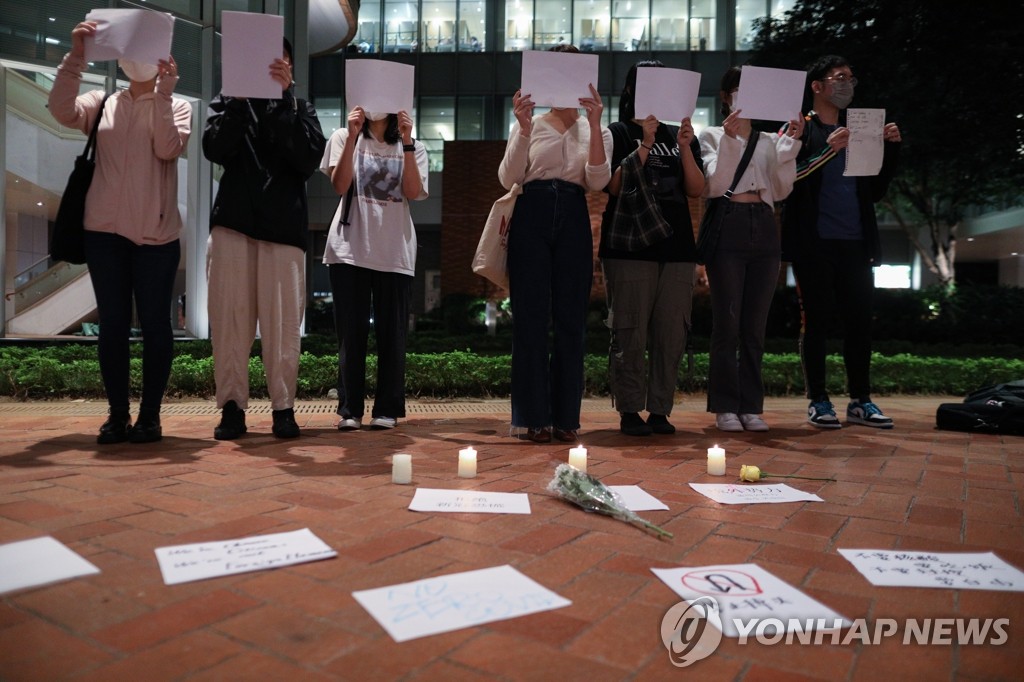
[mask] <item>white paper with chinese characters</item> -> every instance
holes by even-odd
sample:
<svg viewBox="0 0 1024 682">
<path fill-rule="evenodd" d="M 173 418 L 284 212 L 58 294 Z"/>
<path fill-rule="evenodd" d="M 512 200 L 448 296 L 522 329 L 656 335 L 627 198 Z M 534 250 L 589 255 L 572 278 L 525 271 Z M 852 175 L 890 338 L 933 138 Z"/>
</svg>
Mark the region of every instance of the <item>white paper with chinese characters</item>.
<svg viewBox="0 0 1024 682">
<path fill-rule="evenodd" d="M 815 494 L 802 491 L 782 483 L 762 484 L 755 485 L 738 483 L 734 484 L 707 484 L 689 483 L 692 489 L 721 504 L 783 503 L 812 501 L 817 502 L 823 502 L 822 498 Z"/>
<path fill-rule="evenodd" d="M 337 553 L 307 529 L 289 532 L 252 536 L 246 538 L 163 547 L 154 549 L 165 584 L 174 584 L 255 571 L 264 570 L 336 557 Z"/>
<path fill-rule="evenodd" d="M 1024 592 L 1024 572 L 1005 562 L 992 552 L 982 553 L 952 553 L 871 549 L 838 549 L 840 553 L 874 586 L 924 587 Z"/>
<path fill-rule="evenodd" d="M 567 606 L 572 602 L 549 590 L 508 565 L 452 574 L 374 589 L 353 592 L 353 596 L 388 633 L 395 641 L 399 642 Z"/>
<path fill-rule="evenodd" d="M 468 490 L 458 490 L 417 488 L 409 507 L 411 511 L 430 512 L 452 512 L 530 514 L 531 512 L 528 495 L 524 493 L 511 493 Z"/>
<path fill-rule="evenodd" d="M 843 176 L 876 176 L 880 172 L 884 154 L 884 127 L 885 109 L 850 108 L 846 110 L 847 116 L 846 126 L 849 131 L 849 141 L 846 152 L 846 164 Z"/>
<path fill-rule="evenodd" d="M 100 569 L 52 537 L 42 537 L 0 545 L 0 594 L 20 589 L 52 583 L 86 575 L 99 573 Z"/>
<path fill-rule="evenodd" d="M 691 600 L 704 596 L 711 596 L 718 602 L 724 636 L 740 637 L 740 627 L 749 632 L 750 622 L 765 619 L 779 619 L 787 632 L 801 627 L 805 631 L 812 629 L 825 630 L 835 629 L 838 620 L 843 628 L 849 624 L 843 616 L 754 564 L 733 564 L 686 568 L 651 568 L 652 572 L 681 598 Z"/>
</svg>

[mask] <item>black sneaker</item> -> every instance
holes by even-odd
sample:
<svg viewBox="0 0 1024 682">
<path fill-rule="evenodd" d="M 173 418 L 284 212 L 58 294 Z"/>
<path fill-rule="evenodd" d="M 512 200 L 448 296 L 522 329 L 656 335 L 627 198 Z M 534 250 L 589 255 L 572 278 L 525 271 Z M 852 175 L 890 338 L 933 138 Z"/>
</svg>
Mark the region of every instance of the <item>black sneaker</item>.
<svg viewBox="0 0 1024 682">
<path fill-rule="evenodd" d="M 637 412 L 631 413 L 621 413 L 620 424 L 620 430 L 622 434 L 633 436 L 648 436 L 652 434 L 653 430 L 651 426 L 644 422 Z"/>
<path fill-rule="evenodd" d="M 291 438 L 297 438 L 300 434 L 300 429 L 294 417 L 294 410 L 291 408 L 281 410 L 273 410 L 272 415 L 273 421 L 272 432 L 275 437 L 284 439 Z"/>
<path fill-rule="evenodd" d="M 675 433 L 676 429 L 667 419 L 666 415 L 650 413 L 646 424 L 652 429 L 653 433 L 665 435 L 670 435 Z"/>
<path fill-rule="evenodd" d="M 127 410 L 121 411 L 116 411 L 112 410 L 107 420 L 100 428 L 97 438 L 97 444 L 113 444 L 127 441 L 132 428 L 130 415 Z"/>
<path fill-rule="evenodd" d="M 128 440 L 132 443 L 146 443 L 158 441 L 162 439 L 162 428 L 160 422 L 159 413 L 147 410 L 140 412 L 139 416 L 128 435 Z"/>
<path fill-rule="evenodd" d="M 231 400 L 226 403 L 222 409 L 222 416 L 220 424 L 214 429 L 214 438 L 218 440 L 234 440 L 246 433 L 245 414 L 244 410 L 240 409 L 235 401 Z"/>
</svg>

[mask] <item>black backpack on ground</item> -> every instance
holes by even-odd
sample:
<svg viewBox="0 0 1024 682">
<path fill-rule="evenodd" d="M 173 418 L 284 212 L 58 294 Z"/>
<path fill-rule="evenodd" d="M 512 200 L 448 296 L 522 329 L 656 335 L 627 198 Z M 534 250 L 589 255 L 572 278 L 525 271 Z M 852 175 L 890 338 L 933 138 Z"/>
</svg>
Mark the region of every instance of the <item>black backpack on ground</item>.
<svg viewBox="0 0 1024 682">
<path fill-rule="evenodd" d="M 986 387 L 972 393 L 965 398 L 963 403 L 944 403 L 937 408 L 936 423 L 939 429 L 972 432 L 1019 435 L 1024 435 L 1024 380 L 1020 380 Z"/>
</svg>

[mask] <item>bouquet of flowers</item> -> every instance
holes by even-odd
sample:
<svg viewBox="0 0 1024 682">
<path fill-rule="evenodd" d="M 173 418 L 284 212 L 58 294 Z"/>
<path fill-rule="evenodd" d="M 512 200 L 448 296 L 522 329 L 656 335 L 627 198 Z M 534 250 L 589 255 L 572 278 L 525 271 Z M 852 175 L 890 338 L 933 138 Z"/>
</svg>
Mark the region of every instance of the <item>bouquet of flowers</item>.
<svg viewBox="0 0 1024 682">
<path fill-rule="evenodd" d="M 635 524 L 654 532 L 661 538 L 672 538 L 673 534 L 642 518 L 627 508 L 620 497 L 594 477 L 563 462 L 556 468 L 554 477 L 547 486 L 547 490 L 581 507 L 587 511 L 601 513 L 626 522 Z"/>
</svg>

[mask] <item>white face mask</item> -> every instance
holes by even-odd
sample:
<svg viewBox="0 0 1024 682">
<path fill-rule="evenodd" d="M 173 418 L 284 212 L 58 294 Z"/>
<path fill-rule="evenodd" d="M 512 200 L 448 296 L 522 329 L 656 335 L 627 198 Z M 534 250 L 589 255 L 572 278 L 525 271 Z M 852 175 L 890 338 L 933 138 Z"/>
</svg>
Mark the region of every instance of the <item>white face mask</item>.
<svg viewBox="0 0 1024 682">
<path fill-rule="evenodd" d="M 731 113 L 737 111 L 736 103 L 738 100 L 738 90 L 733 92 L 731 96 L 730 104 L 729 108 Z"/>
<path fill-rule="evenodd" d="M 387 118 L 388 114 L 387 112 L 364 112 L 367 119 L 371 121 L 378 121 Z"/>
<path fill-rule="evenodd" d="M 131 81 L 138 82 L 145 82 L 151 80 L 157 76 L 158 72 L 158 66 L 153 64 L 147 64 L 123 59 L 118 61 L 119 66 L 125 74 Z"/>
</svg>

